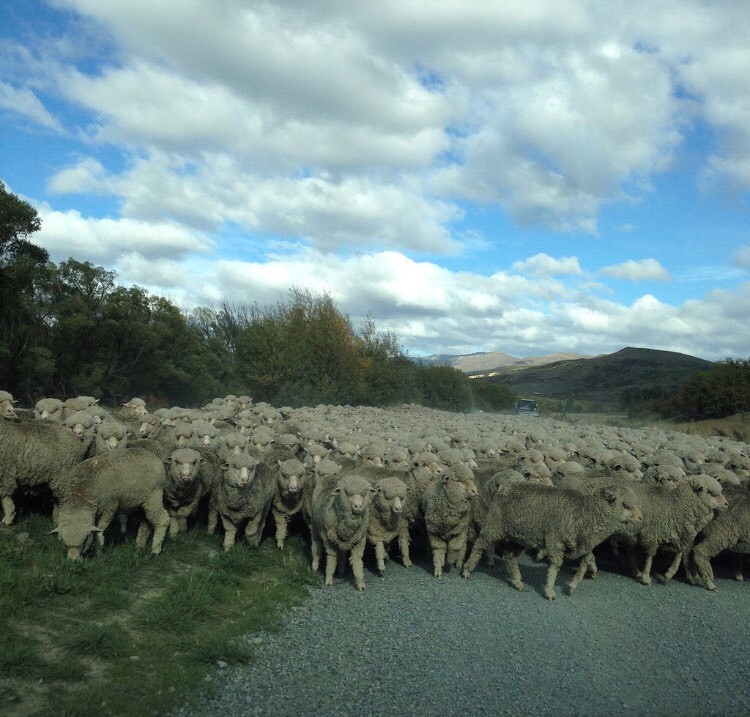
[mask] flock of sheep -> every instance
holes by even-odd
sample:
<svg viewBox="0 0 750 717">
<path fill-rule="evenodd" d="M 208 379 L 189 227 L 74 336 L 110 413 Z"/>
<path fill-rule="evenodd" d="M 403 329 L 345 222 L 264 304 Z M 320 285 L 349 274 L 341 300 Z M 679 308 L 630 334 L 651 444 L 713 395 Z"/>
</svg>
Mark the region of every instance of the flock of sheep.
<svg viewBox="0 0 750 717">
<path fill-rule="evenodd" d="M 251 546 L 259 545 L 270 512 L 277 547 L 282 550 L 288 534 L 303 519 L 309 531 L 313 571 L 325 563 L 326 585 L 350 563 L 357 589 L 365 589 L 363 555 L 371 544 L 378 573 L 385 574 L 391 543 L 397 543 L 404 566 L 411 566 L 410 543 L 422 538 L 430 548 L 436 578 L 452 565 L 468 579 L 484 554 L 491 565 L 499 553 L 514 588 L 524 588 L 517 558 L 524 549 L 549 565 L 544 595 L 554 601 L 556 577 L 565 559 L 579 561 L 568 589 L 574 591 L 585 575 L 596 575 L 595 547 L 607 543 L 637 580 L 650 585 L 654 558 L 670 560 L 662 578 L 672 579 L 682 564 L 687 581 L 715 591 L 711 559 L 726 550 L 737 554 L 736 578 L 742 580 L 741 555 L 750 551 L 750 446 L 721 437 L 707 438 L 656 429 L 627 429 L 601 425 L 577 426 L 545 419 L 485 414 L 454 414 L 408 405 L 393 409 L 322 405 L 314 408 L 276 408 L 246 396 L 218 398 L 200 409 L 170 408 L 149 412 L 143 399 L 135 398 L 113 411 L 104 410 L 95 398 L 41 399 L 32 411 L 16 408 L 12 395 L 0 390 L 0 494 L 5 525 L 15 521 L 15 497 L 45 487 L 53 497 L 55 529 L 71 560 L 104 543 L 105 532 L 116 517 L 124 533 L 130 515 L 140 518 L 136 541 L 159 553 L 168 530 L 171 538 L 202 521 L 211 535 L 222 525 L 224 550 L 234 547 L 238 531 Z"/>
</svg>

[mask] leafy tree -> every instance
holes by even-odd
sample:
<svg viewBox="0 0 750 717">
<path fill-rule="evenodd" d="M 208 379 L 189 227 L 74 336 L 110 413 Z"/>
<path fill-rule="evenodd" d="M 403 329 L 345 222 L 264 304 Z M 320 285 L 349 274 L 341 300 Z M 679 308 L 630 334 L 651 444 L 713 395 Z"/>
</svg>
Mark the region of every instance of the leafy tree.
<svg viewBox="0 0 750 717">
<path fill-rule="evenodd" d="M 0 385 L 18 396 L 26 397 L 46 382 L 49 371 L 51 356 L 35 353 L 34 348 L 40 344 L 46 332 L 46 327 L 37 316 L 36 301 L 46 278 L 48 267 L 48 252 L 27 240 L 29 236 L 40 229 L 41 223 L 36 211 L 32 206 L 6 190 L 4 183 L 0 182 Z"/>
<path fill-rule="evenodd" d="M 451 366 L 432 366 L 422 369 L 422 404 L 435 409 L 457 411 L 469 411 L 472 407 L 472 391 L 468 379 L 463 373 Z"/>
<path fill-rule="evenodd" d="M 475 408 L 487 411 L 500 411 L 509 409 L 514 407 L 518 397 L 516 393 L 511 389 L 498 383 L 477 379 L 472 379 L 470 384 L 474 397 L 474 404 Z"/>
</svg>

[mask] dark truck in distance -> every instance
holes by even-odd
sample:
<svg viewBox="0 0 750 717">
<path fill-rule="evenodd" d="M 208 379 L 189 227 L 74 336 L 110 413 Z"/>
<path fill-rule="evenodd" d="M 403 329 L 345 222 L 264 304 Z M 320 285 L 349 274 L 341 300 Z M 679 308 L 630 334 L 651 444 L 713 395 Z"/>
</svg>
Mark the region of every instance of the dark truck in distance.
<svg viewBox="0 0 750 717">
<path fill-rule="evenodd" d="M 539 417 L 540 413 L 538 405 L 536 401 L 531 399 L 519 399 L 516 404 L 516 415 L 523 415 Z"/>
</svg>

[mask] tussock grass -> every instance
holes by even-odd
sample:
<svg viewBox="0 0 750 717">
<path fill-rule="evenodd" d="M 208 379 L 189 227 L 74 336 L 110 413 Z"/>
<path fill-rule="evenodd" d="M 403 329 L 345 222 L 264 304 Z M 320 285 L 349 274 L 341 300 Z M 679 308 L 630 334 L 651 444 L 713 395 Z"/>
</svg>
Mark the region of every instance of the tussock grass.
<svg viewBox="0 0 750 717">
<path fill-rule="evenodd" d="M 92 557 L 76 563 L 67 561 L 47 516 L 31 514 L 12 528 L 0 528 L 0 713 L 8 717 L 163 714 L 198 691 L 210 693 L 217 669 L 253 660 L 253 644 L 242 635 L 278 628 L 284 611 L 303 600 L 316 578 L 310 573 L 305 542 L 293 537 L 281 553 L 268 538 L 256 550 L 241 543 L 225 555 L 217 536 L 208 536 L 201 527 L 164 543 L 162 555 L 155 557 L 135 547 L 133 538 L 116 539 Z"/>
</svg>

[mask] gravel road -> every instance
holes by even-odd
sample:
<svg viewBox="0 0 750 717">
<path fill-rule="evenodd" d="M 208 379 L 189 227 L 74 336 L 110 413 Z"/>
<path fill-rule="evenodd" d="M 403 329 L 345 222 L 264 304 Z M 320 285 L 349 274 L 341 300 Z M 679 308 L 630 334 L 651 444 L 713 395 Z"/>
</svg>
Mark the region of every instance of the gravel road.
<svg viewBox="0 0 750 717">
<path fill-rule="evenodd" d="M 322 717 L 328 715 L 352 717 L 442 717 L 484 715 L 650 715 L 746 715 L 750 713 L 750 587 L 717 570 L 719 593 L 713 593 L 675 581 L 646 587 L 603 566 L 596 580 L 585 580 L 572 597 L 563 588 L 573 571 L 562 571 L 558 577 L 556 602 L 548 603 L 542 595 L 546 567 L 522 557 L 520 563 L 527 590 L 520 594 L 508 584 L 504 572 L 480 567 L 467 582 L 454 570 L 436 580 L 427 561 L 408 569 L 389 562 L 385 579 L 366 571 L 367 590 L 357 593 L 350 575 L 336 578 L 333 588 L 314 589 L 305 605 L 292 611 L 279 634 L 248 637 L 256 644 L 257 659 L 252 665 L 219 670 L 219 698 L 175 711 L 175 717 L 226 716 Z"/>
</svg>

